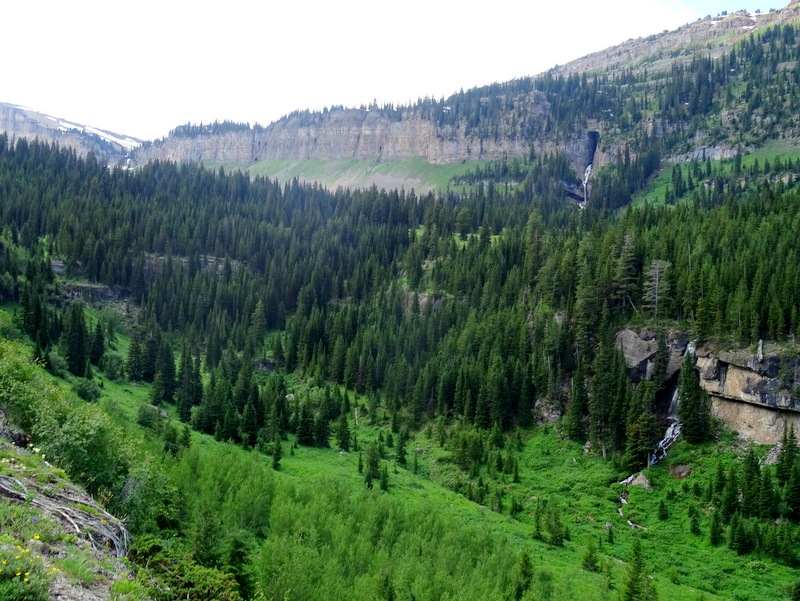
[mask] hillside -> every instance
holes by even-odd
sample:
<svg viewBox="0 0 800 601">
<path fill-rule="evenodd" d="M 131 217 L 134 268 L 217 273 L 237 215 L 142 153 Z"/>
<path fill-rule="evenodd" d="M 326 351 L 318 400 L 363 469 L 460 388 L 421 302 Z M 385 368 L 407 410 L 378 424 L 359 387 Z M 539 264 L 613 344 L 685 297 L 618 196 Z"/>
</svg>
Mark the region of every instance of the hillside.
<svg viewBox="0 0 800 601">
<path fill-rule="evenodd" d="M 668 171 L 661 200 L 615 211 L 609 206 L 625 181 L 599 170 L 593 199 L 582 209 L 563 198 L 564 157 L 494 162 L 461 177 L 486 182 L 461 196 L 324 188 L 162 162 L 133 171 L 113 168 L 50 145 L 0 137 L 1 294 L 10 311 L 0 322 L 3 335 L 0 403 L 19 427 L 132 530 L 135 580 L 157 598 L 282 598 L 288 590 L 303 599 L 393 597 L 400 592 L 423 599 L 553 598 L 627 598 L 626 587 L 650 582 L 662 599 L 726 598 L 787 599 L 793 592 L 800 518 L 800 462 L 795 460 L 799 361 L 795 341 L 800 332 L 797 261 L 798 186 L 799 158 L 778 154 L 687 162 Z M 678 422 L 682 437 L 660 464 L 650 465 L 666 431 Z M 652 494 L 619 482 L 641 470 L 654 488 Z M 627 328 L 634 354 L 616 340 Z M 632 174 L 639 164 L 632 160 L 617 173 Z M 781 443 L 771 452 L 756 442 Z M 719 410 L 747 405 L 753 412 Z M 523 174 L 518 187 L 503 181 Z"/>
<path fill-rule="evenodd" d="M 41 139 L 0 135 L 0 562 L 0 601 L 56 601 L 65 578 L 78 599 L 235 601 L 298 600 L 699 601 L 800 599 L 800 237 L 800 117 L 800 29 L 793 5 L 760 18 L 737 12 L 635 43 L 616 68 L 548 73 L 412 105 L 297 113 L 267 128 L 227 122 L 177 128 L 169 138 L 140 150 L 216 148 L 220 164 L 158 158 L 132 169 Z M 662 70 L 644 69 L 641 56 L 665 58 L 664 40 L 683 44 Z M 336 189 L 302 180 L 303 169 L 315 178 L 350 182 Z M 429 155 L 384 157 L 422 147 L 427 139 Z M 701 43 L 720 30 L 718 55 Z M 402 181 L 429 182 L 431 189 L 405 188 Z M 370 186 L 366 171 L 391 185 Z"/>
</svg>

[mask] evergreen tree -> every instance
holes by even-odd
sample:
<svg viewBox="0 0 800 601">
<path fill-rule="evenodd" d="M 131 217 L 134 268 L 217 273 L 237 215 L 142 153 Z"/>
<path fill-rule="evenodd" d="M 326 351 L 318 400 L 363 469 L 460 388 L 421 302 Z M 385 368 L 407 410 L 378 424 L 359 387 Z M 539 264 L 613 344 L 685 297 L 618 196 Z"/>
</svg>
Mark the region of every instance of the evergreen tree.
<svg viewBox="0 0 800 601">
<path fill-rule="evenodd" d="M 800 522 L 800 462 L 795 461 L 791 474 L 785 486 L 784 500 L 789 509 L 788 514 L 789 519 L 795 522 Z"/>
<path fill-rule="evenodd" d="M 257 418 L 256 411 L 252 402 L 248 401 L 241 416 L 239 435 L 243 445 L 246 447 L 251 447 L 255 446 L 260 428 Z"/>
<path fill-rule="evenodd" d="M 631 557 L 628 564 L 622 595 L 622 601 L 656 601 L 658 597 L 652 581 L 648 577 L 642 554 L 640 539 L 638 537 L 633 539 Z"/>
<path fill-rule="evenodd" d="M 71 304 L 67 312 L 64 335 L 66 342 L 66 352 L 67 366 L 70 372 L 75 375 L 82 376 L 85 370 L 86 363 L 88 358 L 87 353 L 87 346 L 88 336 L 85 322 L 83 306 L 76 302 Z"/>
<path fill-rule="evenodd" d="M 545 528 L 547 532 L 549 545 L 557 546 L 562 546 L 566 536 L 566 530 L 563 523 L 559 503 L 555 500 L 551 499 L 548 503 L 545 518 Z"/>
<path fill-rule="evenodd" d="M 633 471 L 649 465 L 651 455 L 661 435 L 653 409 L 653 404 L 655 396 L 655 386 L 653 382 L 647 381 L 639 384 L 634 401 L 629 410 L 628 419 L 627 440 L 625 457 L 628 467 Z"/>
<path fill-rule="evenodd" d="M 396 455 L 397 455 L 397 463 L 402 466 L 406 466 L 407 462 L 407 452 L 406 447 L 408 440 L 408 434 L 406 430 L 402 429 L 399 434 L 398 439 Z"/>
<path fill-rule="evenodd" d="M 317 446 L 326 448 L 330 446 L 329 438 L 330 436 L 328 424 L 328 420 L 321 410 L 315 417 L 313 422 L 314 438 L 314 444 Z"/>
<path fill-rule="evenodd" d="M 709 531 L 709 541 L 712 546 L 718 546 L 723 541 L 723 526 L 720 517 L 720 509 L 715 509 L 711 516 L 711 521 Z"/>
<path fill-rule="evenodd" d="M 720 506 L 720 510 L 723 523 L 727 523 L 733 515 L 737 513 L 739 509 L 739 492 L 737 475 L 735 468 L 731 467 L 727 476 Z"/>
<path fill-rule="evenodd" d="M 163 402 L 169 403 L 173 403 L 175 399 L 176 382 L 176 378 L 174 358 L 172 351 L 166 340 L 162 338 L 159 345 L 158 358 L 156 366 L 156 375 L 160 374 L 163 388 Z"/>
<path fill-rule="evenodd" d="M 306 446 L 313 446 L 315 438 L 314 435 L 314 419 L 306 403 L 304 403 L 300 409 L 300 414 L 298 420 L 297 431 L 297 443 Z"/>
<path fill-rule="evenodd" d="M 565 433 L 571 439 L 577 441 L 583 440 L 584 436 L 584 430 L 583 419 L 588 407 L 588 400 L 585 387 L 583 366 L 580 363 L 573 376 L 570 398 L 570 403 L 564 421 Z"/>
<path fill-rule="evenodd" d="M 681 425 L 681 433 L 685 439 L 691 443 L 700 443 L 705 441 L 709 438 L 711 431 L 711 409 L 709 397 L 700 387 L 699 380 L 691 353 L 687 353 L 684 359 L 682 368 L 679 377 L 679 394 L 678 415 Z"/>
<path fill-rule="evenodd" d="M 337 444 L 341 450 L 346 452 L 350 450 L 350 431 L 348 423 L 347 414 L 344 409 L 344 405 L 343 404 L 337 424 L 336 435 Z"/>
<path fill-rule="evenodd" d="M 272 466 L 273 470 L 280 470 L 280 463 L 282 456 L 282 444 L 280 436 L 277 434 L 273 440 L 272 453 Z"/>
<path fill-rule="evenodd" d="M 776 463 L 776 478 L 780 486 L 785 485 L 789 478 L 794 466 L 797 462 L 798 448 L 794 425 L 789 428 L 784 428 L 784 431 Z"/>
<path fill-rule="evenodd" d="M 531 558 L 529 553 L 527 550 L 523 550 L 520 556 L 519 567 L 519 574 L 515 589 L 515 598 L 519 601 L 530 588 L 534 572 Z"/>
<path fill-rule="evenodd" d="M 669 261 L 659 260 L 653 260 L 650 264 L 645 275 L 645 282 L 642 296 L 645 307 L 651 311 L 653 318 L 657 323 L 661 314 L 664 310 L 669 291 L 669 281 L 665 273 L 670 266 Z"/>
<path fill-rule="evenodd" d="M 371 443 L 367 449 L 366 462 L 364 469 L 364 476 L 367 487 L 371 489 L 374 480 L 380 477 L 380 467 L 379 463 L 380 457 L 380 452 L 376 443 Z"/>
<path fill-rule="evenodd" d="M 761 474 L 758 459 L 752 446 L 746 454 L 743 467 L 743 471 L 741 499 L 741 510 L 743 515 L 747 517 L 753 517 L 758 515 L 758 503 L 760 494 Z"/>
<path fill-rule="evenodd" d="M 599 570 L 599 566 L 597 548 L 593 540 L 590 540 L 587 544 L 582 559 L 582 565 L 583 569 L 589 572 L 596 572 Z"/>
<path fill-rule="evenodd" d="M 104 330 L 100 321 L 98 320 L 95 325 L 95 329 L 90 348 L 89 357 L 92 365 L 99 366 L 104 354 L 105 348 L 105 339 Z"/>
<path fill-rule="evenodd" d="M 777 514 L 777 500 L 770 469 L 763 469 L 758 494 L 758 508 L 757 513 L 759 517 L 770 519 L 774 518 Z"/>
<path fill-rule="evenodd" d="M 158 372 L 152 384 L 150 392 L 150 401 L 153 405 L 160 406 L 165 402 L 165 388 L 163 374 Z"/>
<path fill-rule="evenodd" d="M 131 381 L 140 381 L 142 378 L 142 357 L 143 351 L 138 336 L 134 335 L 130 343 L 126 364 L 126 369 L 128 377 Z"/>
<path fill-rule="evenodd" d="M 389 480 L 387 463 L 383 462 L 380 469 L 380 489 L 383 491 L 388 492 L 389 488 Z"/>
</svg>

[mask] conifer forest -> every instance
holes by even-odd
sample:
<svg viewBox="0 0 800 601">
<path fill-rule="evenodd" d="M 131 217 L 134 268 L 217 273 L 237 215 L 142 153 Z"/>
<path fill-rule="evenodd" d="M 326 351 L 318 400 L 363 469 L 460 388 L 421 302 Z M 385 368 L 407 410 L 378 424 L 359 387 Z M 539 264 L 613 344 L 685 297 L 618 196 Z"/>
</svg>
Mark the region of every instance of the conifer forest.
<svg viewBox="0 0 800 601">
<path fill-rule="evenodd" d="M 38 452 L 18 458 L 11 442 L 0 444 L 0 556 L 7 567 L 30 540 L 67 544 L 32 503 L 11 503 L 17 464 L 45 484 L 44 463 L 79 485 L 125 526 L 127 577 L 114 583 L 111 598 L 122 600 L 604 600 L 800 600 L 800 462 L 797 432 L 788 424 L 778 446 L 750 444 L 715 416 L 691 352 L 669 373 L 668 333 L 681 332 L 697 348 L 754 350 L 765 341 L 782 349 L 775 379 L 796 400 L 800 384 L 797 338 L 800 333 L 800 150 L 766 144 L 797 135 L 800 94 L 800 45 L 796 27 L 784 24 L 751 36 L 720 58 L 701 57 L 663 72 L 629 71 L 564 76 L 550 73 L 382 111 L 462 125 L 485 136 L 568 135 L 576 123 L 600 119 L 617 148 L 616 157 L 591 174 L 589 202 L 579 203 L 565 195 L 565 183 L 581 182 L 564 154 L 555 151 L 477 163 L 442 191 L 327 188 L 295 179 L 282 182 L 219 166 L 156 161 L 132 170 L 52 144 L 0 134 L 0 436 L 19 428 Z M 21 570 L 0 571 L 0 599 L 49 600 L 53 569 L 86 580 L 76 561 L 52 556 L 53 568 L 37 555 Z M 633 378 L 616 338 L 625 328 L 651 331 L 658 345 L 648 378 Z M 674 160 L 700 125 L 737 149 L 730 157 Z M 549 120 L 530 120 L 505 99 L 534 89 L 549 98 Z M 667 407 L 674 392 L 681 436 L 658 464 L 652 459 L 668 425 Z M 182 126 L 174 134 L 189 137 L 247 127 L 227 122 L 210 126 Z M 659 135 L 642 127 L 643 115 L 656 115 L 665 125 Z M 641 471 L 648 487 L 620 483 Z"/>
</svg>

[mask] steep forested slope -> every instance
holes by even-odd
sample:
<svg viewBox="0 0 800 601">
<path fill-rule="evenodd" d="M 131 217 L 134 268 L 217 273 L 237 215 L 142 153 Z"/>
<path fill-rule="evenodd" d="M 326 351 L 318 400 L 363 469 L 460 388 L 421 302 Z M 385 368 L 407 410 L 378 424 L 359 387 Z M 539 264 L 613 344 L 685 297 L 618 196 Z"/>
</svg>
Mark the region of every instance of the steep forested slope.
<svg viewBox="0 0 800 601">
<path fill-rule="evenodd" d="M 420 194 L 394 190 L 338 190 L 158 161 L 127 171 L 47 144 L 0 137 L 0 296 L 15 317 L 0 320 L 3 337 L 23 339 L 0 345 L 0 405 L 71 474 L 128 520 L 137 540 L 130 554 L 159 599 L 202 593 L 206 598 L 343 596 L 484 599 L 499 591 L 503 598 L 614 598 L 623 576 L 612 560 L 626 557 L 624 600 L 651 594 L 641 553 L 669 557 L 654 586 L 675 598 L 690 598 L 689 589 L 747 590 L 746 595 L 775 600 L 789 594 L 798 538 L 800 471 L 794 435 L 788 428 L 774 469 L 759 448 L 745 449 L 712 420 L 689 354 L 679 377 L 668 372 L 665 330 L 679 331 L 707 349 L 752 347 L 766 338 L 785 350 L 774 377 L 792 399 L 800 386 L 795 340 L 800 331 L 798 154 L 789 143 L 747 155 L 747 147 L 775 137 L 778 123 L 793 120 L 797 45 L 793 27 L 767 29 L 721 58 L 697 58 L 655 81 L 635 71 L 607 76 L 546 76 L 536 82 L 557 117 L 546 126 L 568 137 L 571 124 L 611 111 L 620 152 L 590 176 L 588 201 L 581 206 L 565 197 L 565 184 L 576 178 L 569 154 L 552 149 L 482 164 L 455 180 L 465 193 Z M 647 470 L 658 488 L 649 496 L 616 481 L 647 466 L 664 429 L 666 404 L 680 383 L 684 436 L 670 465 Z M 625 326 L 652 329 L 659 346 L 648 379 L 632 381 L 614 337 Z M 716 133 L 732 156 L 693 153 L 686 130 Z M 439 120 L 470 120 L 468 93 L 459 109 L 420 104 Z M 697 474 L 679 486 L 668 470 L 690 463 Z M 724 567 L 711 579 L 703 561 Z M 448 514 L 432 517 L 429 501 Z M 448 563 L 447 576 L 437 573 L 437 561 Z"/>
</svg>

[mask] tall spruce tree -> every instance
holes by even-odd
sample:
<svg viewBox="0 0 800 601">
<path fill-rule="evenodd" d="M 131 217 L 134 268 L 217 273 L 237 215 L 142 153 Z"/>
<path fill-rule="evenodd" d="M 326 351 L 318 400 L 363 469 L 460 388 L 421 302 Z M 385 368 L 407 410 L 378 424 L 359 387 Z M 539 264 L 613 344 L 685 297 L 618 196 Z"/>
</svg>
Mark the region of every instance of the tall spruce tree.
<svg viewBox="0 0 800 601">
<path fill-rule="evenodd" d="M 67 312 L 67 317 L 65 321 L 65 332 L 64 330 L 67 365 L 69 371 L 75 375 L 81 376 L 85 373 L 87 358 L 88 336 L 85 321 L 83 305 L 77 302 L 73 302 L 70 306 Z"/>
<path fill-rule="evenodd" d="M 346 452 L 350 450 L 350 431 L 347 416 L 345 409 L 344 403 L 342 403 L 336 429 L 336 436 L 337 444 L 341 450 Z"/>
<path fill-rule="evenodd" d="M 99 366 L 105 351 L 105 335 L 103 327 L 100 320 L 97 320 L 90 347 L 89 356 L 92 365 Z"/>
<path fill-rule="evenodd" d="M 685 356 L 679 377 L 679 392 L 678 417 L 681 424 L 681 432 L 685 439 L 691 443 L 700 443 L 706 441 L 711 435 L 711 416 L 710 399 L 700 386 L 699 378 L 694 366 L 694 360 L 688 351 Z"/>
</svg>

